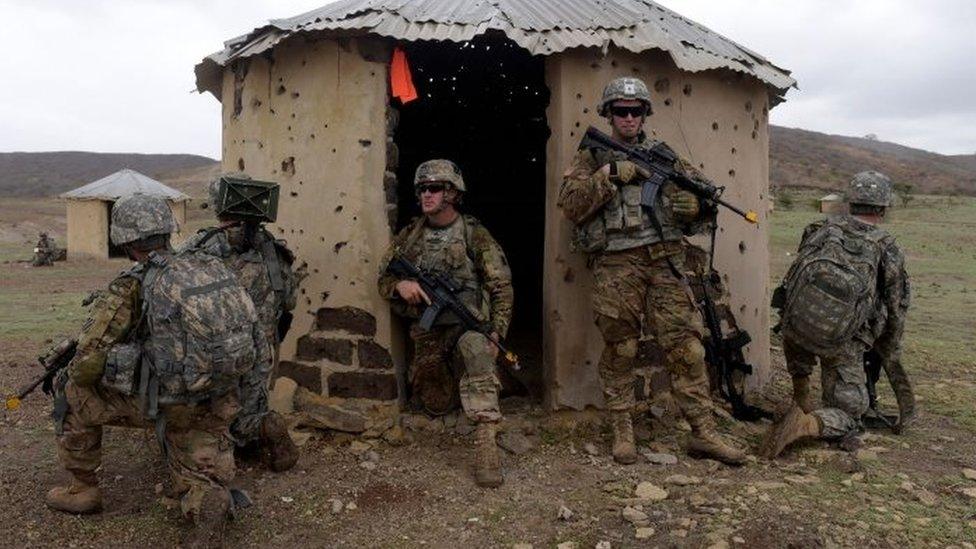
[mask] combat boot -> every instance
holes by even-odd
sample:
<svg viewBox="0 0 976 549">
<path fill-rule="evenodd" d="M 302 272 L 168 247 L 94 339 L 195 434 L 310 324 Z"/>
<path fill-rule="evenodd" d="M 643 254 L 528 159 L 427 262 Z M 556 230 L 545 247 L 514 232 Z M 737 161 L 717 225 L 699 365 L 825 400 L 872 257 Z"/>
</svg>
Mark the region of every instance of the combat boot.
<svg viewBox="0 0 976 549">
<path fill-rule="evenodd" d="M 284 418 L 276 412 L 272 411 L 265 415 L 261 424 L 259 441 L 269 468 L 273 471 L 280 472 L 290 470 L 296 463 L 299 456 L 298 449 L 288 432 Z"/>
<path fill-rule="evenodd" d="M 801 408 L 804 412 L 808 413 L 812 412 L 815 408 L 810 392 L 810 377 L 807 375 L 803 376 L 792 376 L 793 392 L 793 399 L 795 404 Z"/>
<path fill-rule="evenodd" d="M 701 429 L 691 434 L 687 442 L 686 451 L 689 456 L 699 458 L 709 458 L 717 460 L 728 465 L 738 466 L 746 462 L 747 457 L 745 452 L 729 443 L 713 429 Z"/>
<path fill-rule="evenodd" d="M 191 509 L 186 512 L 185 517 L 190 523 L 188 528 L 182 533 L 180 544 L 181 549 L 198 549 L 223 547 L 223 541 L 226 528 L 230 518 L 231 498 L 228 490 L 220 488 L 212 488 L 207 491 L 199 505 L 199 509 Z"/>
<path fill-rule="evenodd" d="M 483 422 L 477 425 L 475 456 L 475 469 L 474 473 L 476 484 L 481 487 L 494 488 L 501 486 L 504 481 L 501 471 L 500 458 L 496 442 L 497 423 Z"/>
<path fill-rule="evenodd" d="M 81 478 L 74 476 L 68 486 L 58 487 L 53 488 L 47 493 L 45 501 L 47 506 L 53 509 L 72 514 L 87 514 L 100 512 L 102 508 L 102 498 L 96 479 L 93 474 L 88 478 Z"/>
<path fill-rule="evenodd" d="M 790 444 L 801 439 L 819 437 L 823 431 L 820 421 L 815 415 L 805 412 L 798 406 L 794 406 L 789 411 L 780 421 L 773 425 L 767 433 L 760 447 L 759 454 L 762 458 L 771 459 L 776 457 Z"/>
<path fill-rule="evenodd" d="M 632 419 L 630 411 L 615 411 L 611 413 L 611 423 L 613 431 L 613 442 L 612 453 L 614 460 L 618 463 L 628 465 L 637 462 L 637 454 L 634 436 Z"/>
</svg>

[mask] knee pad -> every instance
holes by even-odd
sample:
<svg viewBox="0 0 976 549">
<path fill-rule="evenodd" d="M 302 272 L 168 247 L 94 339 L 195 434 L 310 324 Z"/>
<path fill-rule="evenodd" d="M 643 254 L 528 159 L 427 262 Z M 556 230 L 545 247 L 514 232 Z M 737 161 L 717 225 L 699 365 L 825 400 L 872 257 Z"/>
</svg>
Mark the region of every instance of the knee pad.
<svg viewBox="0 0 976 549">
<path fill-rule="evenodd" d="M 630 359 L 636 358 L 638 351 L 638 347 L 639 341 L 635 338 L 629 338 L 612 344 L 613 346 L 614 353 L 621 358 Z"/>
</svg>

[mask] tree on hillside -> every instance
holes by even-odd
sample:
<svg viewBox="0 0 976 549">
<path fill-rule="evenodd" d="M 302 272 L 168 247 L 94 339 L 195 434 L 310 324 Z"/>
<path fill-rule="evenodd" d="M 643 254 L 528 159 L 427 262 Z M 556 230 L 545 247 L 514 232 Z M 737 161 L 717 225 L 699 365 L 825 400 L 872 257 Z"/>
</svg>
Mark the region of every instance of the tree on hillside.
<svg viewBox="0 0 976 549">
<path fill-rule="evenodd" d="M 914 197 L 913 193 L 914 189 L 914 185 L 912 183 L 904 182 L 894 183 L 894 190 L 900 199 L 903 205 L 907 207 Z"/>
</svg>

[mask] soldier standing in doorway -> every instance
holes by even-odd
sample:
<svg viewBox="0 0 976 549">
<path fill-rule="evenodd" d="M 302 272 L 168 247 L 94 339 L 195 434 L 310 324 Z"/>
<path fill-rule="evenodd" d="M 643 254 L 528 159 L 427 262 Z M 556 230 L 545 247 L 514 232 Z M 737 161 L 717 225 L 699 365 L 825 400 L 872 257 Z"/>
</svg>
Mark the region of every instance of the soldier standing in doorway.
<svg viewBox="0 0 976 549">
<path fill-rule="evenodd" d="M 796 258 L 773 298 L 773 306 L 780 309 L 784 352 L 793 383 L 794 406 L 767 434 L 759 453 L 769 459 L 775 458 L 791 443 L 806 438 L 840 440 L 843 446 L 853 449 L 859 445 L 858 435 L 862 429 L 861 417 L 869 410 L 870 401 L 865 370 L 865 353 L 875 352 L 894 390 L 899 409 L 896 431 L 902 431 L 915 418 L 914 392 L 901 361 L 901 341 L 910 300 L 910 288 L 903 254 L 891 235 L 879 227 L 891 203 L 892 187 L 891 180 L 879 172 L 867 171 L 857 174 L 851 181 L 847 195 L 850 212 L 812 223 L 804 231 Z M 810 377 L 819 357 L 825 407 L 817 408 L 810 393 Z"/>
<path fill-rule="evenodd" d="M 502 419 L 498 401 L 499 383 L 496 370 L 497 347 L 482 333 L 466 329 L 454 315 L 446 313 L 439 316 L 430 330 L 423 330 L 417 321 L 430 299 L 415 280 L 398 279 L 384 270 L 378 281 L 380 295 L 391 301 L 395 312 L 412 319 L 410 336 L 414 344 L 414 357 L 407 375 L 414 400 L 429 413 L 436 415 L 447 413 L 455 406 L 458 398 L 465 414 L 477 425 L 475 479 L 480 487 L 497 487 L 503 483 L 496 440 L 497 423 Z M 430 160 L 417 167 L 414 184 L 423 215 L 412 222 L 397 235 L 382 265 L 386 266 L 394 254 L 398 254 L 424 271 L 450 277 L 460 288 L 459 297 L 470 310 L 488 321 L 493 331 L 490 337 L 497 341 L 505 336 L 511 320 L 513 304 L 511 273 L 503 251 L 483 225 L 472 216 L 461 214 L 457 208 L 466 189 L 460 169 L 450 160 Z"/>
<path fill-rule="evenodd" d="M 702 232 L 715 220 L 715 211 L 693 194 L 665 182 L 652 209 L 642 208 L 640 183 L 650 176 L 645 170 L 612 151 L 579 149 L 563 180 L 557 204 L 576 226 L 576 248 L 587 254 L 596 281 L 592 298 L 597 325 L 606 343 L 598 364 L 613 430 L 613 457 L 618 463 L 631 464 L 637 460 L 631 413 L 635 403 L 634 381 L 641 333 L 653 334 L 664 353 L 675 402 L 693 430 L 686 444 L 689 455 L 714 458 L 729 464 L 743 464 L 747 455 L 716 433 L 702 342 L 704 328 L 684 272 L 683 236 Z M 613 80 L 606 86 L 598 111 L 610 123 L 613 139 L 633 147 L 650 148 L 667 146 L 646 137 L 642 127 L 651 109 L 650 93 L 642 80 L 626 77 Z M 674 168 L 688 173 L 695 171 L 685 162 Z"/>
</svg>

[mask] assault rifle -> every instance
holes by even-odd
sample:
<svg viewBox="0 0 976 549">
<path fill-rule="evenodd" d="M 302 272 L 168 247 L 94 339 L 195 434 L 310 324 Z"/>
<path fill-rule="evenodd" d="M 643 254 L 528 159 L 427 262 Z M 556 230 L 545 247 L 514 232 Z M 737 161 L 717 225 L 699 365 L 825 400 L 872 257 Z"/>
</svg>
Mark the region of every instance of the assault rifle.
<svg viewBox="0 0 976 549">
<path fill-rule="evenodd" d="M 654 208 L 660 187 L 668 181 L 708 202 L 723 206 L 753 224 L 758 223 L 758 214 L 753 211 L 744 211 L 720 198 L 725 188 L 715 186 L 709 182 L 693 178 L 676 170 L 675 165 L 679 158 L 668 147 L 656 147 L 646 150 L 620 143 L 594 127 L 590 126 L 581 140 L 579 148 L 616 151 L 626 155 L 626 159 L 651 173 L 650 178 L 641 183 L 641 205 L 646 209 Z"/>
<path fill-rule="evenodd" d="M 21 400 L 31 393 L 40 385 L 45 394 L 52 394 L 54 378 L 60 370 L 66 367 L 75 355 L 77 347 L 77 338 L 68 338 L 56 345 L 43 355 L 37 358 L 45 370 L 42 375 L 20 389 L 16 395 L 6 399 L 6 410 L 17 410 L 20 406 Z"/>
<path fill-rule="evenodd" d="M 465 328 L 480 333 L 489 339 L 503 355 L 513 370 L 520 370 L 517 356 L 496 339 L 492 337 L 492 330 L 489 324 L 477 316 L 457 297 L 463 288 L 455 281 L 442 273 L 430 272 L 420 269 L 400 254 L 395 254 L 386 268 L 387 272 L 400 280 L 415 280 L 430 299 L 431 303 L 423 312 L 418 325 L 425 330 L 429 330 L 440 315 L 445 312 L 453 313 Z"/>
<path fill-rule="evenodd" d="M 869 408 L 863 417 L 866 425 L 870 428 L 888 428 L 896 432 L 899 418 L 896 416 L 885 414 L 878 409 L 877 390 L 877 382 L 879 381 L 882 369 L 882 357 L 878 352 L 872 349 L 864 353 L 863 359 L 867 382 L 866 383 L 869 400 Z"/>
</svg>

